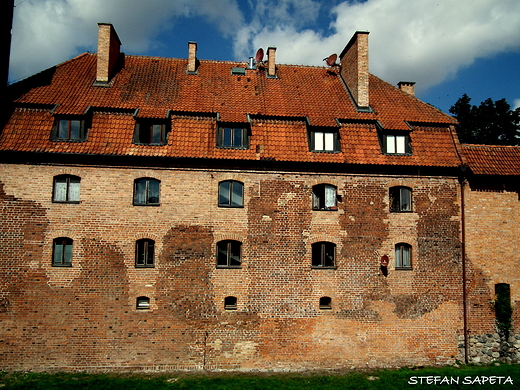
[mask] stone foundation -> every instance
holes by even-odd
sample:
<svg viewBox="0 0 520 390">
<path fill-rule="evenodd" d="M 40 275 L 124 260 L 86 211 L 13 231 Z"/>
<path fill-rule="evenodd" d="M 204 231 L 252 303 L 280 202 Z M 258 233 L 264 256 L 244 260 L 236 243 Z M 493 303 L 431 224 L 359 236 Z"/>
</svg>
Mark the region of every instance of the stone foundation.
<svg viewBox="0 0 520 390">
<path fill-rule="evenodd" d="M 512 333 L 507 337 L 503 332 L 496 332 L 479 335 L 470 335 L 468 339 L 469 344 L 468 349 L 469 354 L 468 363 L 477 364 L 487 364 L 498 361 L 508 363 L 520 363 L 520 334 L 516 335 Z M 459 336 L 459 355 L 463 361 L 464 351 L 464 336 Z"/>
</svg>

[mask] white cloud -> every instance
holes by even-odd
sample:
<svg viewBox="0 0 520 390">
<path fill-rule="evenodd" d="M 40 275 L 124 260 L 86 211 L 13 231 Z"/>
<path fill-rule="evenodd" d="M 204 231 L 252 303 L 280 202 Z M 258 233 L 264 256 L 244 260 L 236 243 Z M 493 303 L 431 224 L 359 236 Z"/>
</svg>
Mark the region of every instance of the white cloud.
<svg viewBox="0 0 520 390">
<path fill-rule="evenodd" d="M 172 28 L 172 17 L 202 16 L 218 26 L 223 34 L 228 36 L 242 24 L 242 17 L 235 0 L 73 0 L 26 0 L 19 3 L 14 12 L 11 58 L 11 80 L 25 77 L 69 59 L 86 50 L 97 51 L 97 22 L 112 22 L 123 42 L 122 49 L 135 53 L 142 52 L 158 44 L 153 38 L 163 29 Z"/>
</svg>

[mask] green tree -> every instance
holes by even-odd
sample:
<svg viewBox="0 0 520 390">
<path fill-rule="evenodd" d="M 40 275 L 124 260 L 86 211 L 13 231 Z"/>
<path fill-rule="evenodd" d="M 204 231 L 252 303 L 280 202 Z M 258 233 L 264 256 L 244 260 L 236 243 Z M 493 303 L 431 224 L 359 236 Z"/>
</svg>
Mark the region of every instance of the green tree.
<svg viewBox="0 0 520 390">
<path fill-rule="evenodd" d="M 496 145 L 520 145 L 520 108 L 513 110 L 504 98 L 494 102 L 490 97 L 478 106 L 470 104 L 471 99 L 465 94 L 448 110 L 458 120 L 457 132 L 460 142 L 465 143 Z"/>
</svg>

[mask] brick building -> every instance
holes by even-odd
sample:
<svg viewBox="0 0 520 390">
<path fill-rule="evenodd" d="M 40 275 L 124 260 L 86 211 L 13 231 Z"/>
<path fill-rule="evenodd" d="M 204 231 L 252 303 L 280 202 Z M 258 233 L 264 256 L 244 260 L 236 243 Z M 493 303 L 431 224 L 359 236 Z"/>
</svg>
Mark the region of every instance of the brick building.
<svg viewBox="0 0 520 390">
<path fill-rule="evenodd" d="M 196 43 L 188 42 L 188 59 L 127 56 L 119 52 L 120 41 L 111 24 L 99 24 L 98 54 L 86 53 L 9 87 L 9 107 L 0 136 L 1 273 L 0 296 L 0 366 L 6 370 L 53 369 L 197 369 L 282 370 L 439 364 L 472 357 L 485 361 L 488 352 L 473 339 L 496 331 L 493 305 L 495 284 L 506 284 L 518 310 L 518 277 L 510 267 L 518 259 L 518 149 L 510 148 L 516 171 L 485 173 L 493 158 L 481 159 L 488 147 L 459 146 L 453 118 L 413 97 L 413 83 L 405 82 L 393 87 L 368 72 L 368 33 L 358 31 L 339 56 L 340 65 L 317 67 L 276 64 L 276 48 L 268 48 L 266 61 L 245 63 L 198 60 Z M 493 235 L 487 246 L 482 237 L 498 223 L 507 234 Z M 503 183 L 494 191 L 479 191 L 487 180 Z M 495 245 L 492 265 L 483 255 Z M 493 221 L 495 206 L 503 210 Z"/>
</svg>

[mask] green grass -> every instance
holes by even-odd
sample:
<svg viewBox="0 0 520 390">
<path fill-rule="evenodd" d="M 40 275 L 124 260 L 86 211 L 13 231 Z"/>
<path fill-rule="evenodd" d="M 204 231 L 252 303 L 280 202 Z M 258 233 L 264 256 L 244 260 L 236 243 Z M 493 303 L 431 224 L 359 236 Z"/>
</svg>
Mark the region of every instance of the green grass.
<svg viewBox="0 0 520 390">
<path fill-rule="evenodd" d="M 368 371 L 352 371 L 340 373 L 275 374 L 265 373 L 250 374 L 230 373 L 192 373 L 158 374 L 98 374 L 76 373 L 0 373 L 0 389 L 19 390 L 45 389 L 116 390 L 160 390 L 164 389 L 215 390 L 263 390 L 278 389 L 291 390 L 364 389 L 377 390 L 428 389 L 514 389 L 520 387 L 520 365 L 494 365 L 489 366 L 435 367 L 430 368 Z M 435 376 L 452 382 L 451 384 L 427 383 L 429 377 L 432 382 Z M 488 383 L 494 375 L 496 383 Z M 504 377 L 500 385 L 498 377 Z M 460 383 L 455 384 L 456 377 Z M 472 384 L 464 384 L 470 380 Z M 504 378 L 509 378 L 506 384 Z"/>
</svg>

